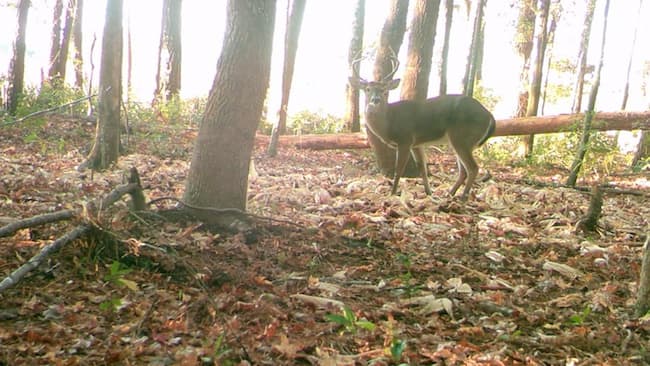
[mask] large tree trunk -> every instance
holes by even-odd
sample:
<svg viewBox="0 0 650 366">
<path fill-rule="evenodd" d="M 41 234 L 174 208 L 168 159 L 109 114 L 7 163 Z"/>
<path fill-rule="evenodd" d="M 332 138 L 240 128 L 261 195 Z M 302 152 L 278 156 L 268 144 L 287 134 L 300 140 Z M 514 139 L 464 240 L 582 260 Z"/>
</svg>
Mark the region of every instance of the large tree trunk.
<svg viewBox="0 0 650 366">
<path fill-rule="evenodd" d="M 484 30 L 484 8 L 487 0 L 478 0 L 476 7 L 476 14 L 474 20 L 474 25 L 471 44 L 465 71 L 464 82 L 464 89 L 463 94 L 469 96 L 473 96 L 473 93 L 476 79 L 478 74 L 478 70 L 481 68 L 480 64 L 482 56 L 481 53 L 483 35 L 482 34 Z"/>
<path fill-rule="evenodd" d="M 348 63 L 351 74 L 357 78 L 360 74 L 360 62 L 355 62 L 361 57 L 363 49 L 363 44 L 365 17 L 365 0 L 357 0 L 355 9 L 355 13 L 352 28 L 352 36 L 349 47 L 348 56 Z M 360 107 L 359 105 L 360 93 L 359 89 L 346 82 L 346 111 L 344 119 L 348 130 L 352 132 L 360 132 Z"/>
<path fill-rule="evenodd" d="M 84 165 L 99 170 L 107 168 L 118 160 L 120 149 L 120 116 L 122 69 L 123 35 L 122 24 L 123 0 L 108 0 L 106 7 L 106 17 L 103 33 L 99 88 L 98 119 L 94 144 L 87 161 Z"/>
<path fill-rule="evenodd" d="M 535 26 L 533 63 L 531 72 L 527 103 L 526 116 L 530 117 L 537 115 L 540 102 L 540 96 L 543 73 L 544 60 L 548 37 L 547 29 L 550 7 L 550 0 L 539 0 L 537 15 Z M 530 134 L 525 142 L 526 148 L 526 157 L 532 156 L 534 141 L 534 135 Z"/>
<path fill-rule="evenodd" d="M 575 186 L 584 158 L 588 149 L 589 139 L 591 131 L 592 120 L 594 115 L 596 100 L 600 83 L 601 75 L 603 64 L 607 31 L 608 15 L 610 0 L 606 0 L 604 12 L 602 38 L 600 57 L 595 79 L 591 91 L 587 111 L 586 111 L 584 120 L 581 141 L 573 163 L 570 169 L 570 173 L 566 183 L 569 186 Z"/>
<path fill-rule="evenodd" d="M 154 105 L 157 100 L 167 101 L 179 95 L 181 87 L 182 44 L 181 39 L 181 32 L 182 0 L 163 0 L 163 6 L 162 21 L 158 53 L 156 75 L 156 88 L 154 94 Z"/>
<path fill-rule="evenodd" d="M 84 0 L 76 0 L 76 7 L 73 28 L 74 59 L 75 81 L 75 85 L 79 90 L 83 89 L 84 78 L 83 73 L 83 33 L 83 8 Z"/>
<path fill-rule="evenodd" d="M 596 0 L 589 0 L 587 4 L 584 23 L 584 26 L 581 37 L 581 41 L 579 49 L 578 66 L 578 73 L 574 90 L 574 98 L 572 112 L 577 113 L 581 111 L 585 74 L 587 73 L 587 58 L 589 46 L 589 40 L 591 35 L 591 31 L 596 3 Z"/>
<path fill-rule="evenodd" d="M 9 114 L 14 115 L 23 92 L 24 86 L 25 57 L 26 43 L 26 33 L 28 12 L 31 3 L 30 0 L 22 0 L 18 3 L 17 18 L 17 27 L 16 36 L 13 45 L 13 55 L 9 67 L 8 79 L 9 83 L 8 87 L 7 104 L 6 108 Z"/>
<path fill-rule="evenodd" d="M 446 4 L 445 7 L 446 11 L 445 20 L 445 32 L 441 57 L 440 72 L 440 82 L 439 95 L 443 95 L 447 94 L 447 79 L 448 59 L 450 44 L 450 36 L 453 17 L 454 5 L 453 0 L 446 0 Z"/>
<path fill-rule="evenodd" d="M 295 64 L 301 25 L 303 18 L 305 8 L 306 0 L 292 0 L 291 13 L 287 19 L 287 27 L 285 37 L 283 74 L 281 103 L 280 106 L 278 122 L 273 126 L 271 143 L 269 145 L 267 152 L 269 156 L 277 156 L 277 143 L 279 135 L 286 133 L 286 129 L 287 113 Z"/>
<path fill-rule="evenodd" d="M 406 25 L 409 1 L 407 0 L 392 0 L 390 10 L 381 32 L 373 73 L 374 80 L 381 80 L 393 71 L 393 64 L 390 58 L 397 57 L 403 41 Z M 376 136 L 369 130 L 367 130 L 369 140 L 373 150 L 377 163 L 378 167 L 383 174 L 390 177 L 394 176 L 396 154 L 395 150 L 387 146 Z M 414 177 L 419 175 L 416 164 L 411 158 L 402 177 Z"/>
<path fill-rule="evenodd" d="M 276 2 L 269 0 L 244 1 L 238 0 L 229 0 L 227 8 L 227 23 L 222 50 L 217 66 L 217 71 L 200 127 L 185 188 L 184 201 L 191 205 L 208 207 L 245 209 L 246 205 L 249 167 L 256 129 L 259 125 L 269 80 Z"/>
<path fill-rule="evenodd" d="M 523 117 L 499 120 L 497 121 L 494 136 L 515 136 L 527 135 L 531 133 L 538 134 L 554 133 L 575 131 L 577 124 L 584 120 L 585 114 L 564 114 L 560 115 L 537 117 Z M 280 144 L 300 148 L 319 150 L 336 149 L 357 149 L 369 147 L 367 137 L 361 133 L 348 133 L 346 134 L 300 135 L 280 136 Z M 591 127 L 591 131 L 602 131 L 650 129 L 650 112 L 599 112 L 594 115 Z M 262 135 L 256 135 L 256 141 L 260 144 L 267 144 L 270 137 Z M 650 154 L 650 139 L 646 139 L 646 154 Z"/>
<path fill-rule="evenodd" d="M 401 100 L 424 100 L 427 98 L 433 51 L 440 0 L 417 0 L 416 3 L 410 29 L 408 51 L 408 57 L 404 74 L 401 84 Z"/>
</svg>

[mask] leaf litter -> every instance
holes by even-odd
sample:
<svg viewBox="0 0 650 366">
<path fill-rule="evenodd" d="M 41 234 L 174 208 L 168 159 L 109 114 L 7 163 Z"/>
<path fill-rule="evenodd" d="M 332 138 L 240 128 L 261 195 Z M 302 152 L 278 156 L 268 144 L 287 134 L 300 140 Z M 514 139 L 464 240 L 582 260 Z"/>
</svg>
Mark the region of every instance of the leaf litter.
<svg viewBox="0 0 650 366">
<path fill-rule="evenodd" d="M 439 154 L 432 179 L 434 196 L 426 197 L 418 179 L 404 179 L 400 196 L 388 196 L 391 181 L 377 173 L 369 151 L 317 151 L 282 149 L 277 159 L 264 157 L 264 146 L 257 145 L 254 152 L 256 176 L 249 182 L 249 212 L 298 223 L 301 227 L 274 222 L 260 222 L 248 233 L 209 232 L 198 223 L 159 222 L 127 215 L 124 201 L 104 214 L 101 225 L 115 239 L 108 243 L 105 236 L 93 236 L 64 248 L 20 283 L 0 294 L 0 365 L 36 364 L 265 365 L 445 364 L 449 365 L 648 364 L 650 321 L 632 318 L 640 261 L 640 252 L 650 215 L 647 196 L 606 195 L 603 209 L 606 231 L 589 236 L 576 231 L 576 224 L 589 205 L 588 194 L 565 188 L 543 188 L 514 182 L 528 173 L 519 168 L 488 164 L 494 178 L 475 187 L 476 197 L 465 203 L 447 198 L 446 190 L 453 181 L 453 157 Z M 28 133 L 17 126 L 0 130 L 0 223 L 64 209 L 78 208 L 120 184 L 131 165 L 138 169 L 149 199 L 182 195 L 195 129 L 172 125 L 155 126 L 157 133 L 168 136 L 164 145 L 147 139 L 145 127 L 136 125 L 127 153 L 109 172 L 79 173 L 75 167 L 82 162 L 94 127 L 74 119 L 54 116 L 47 121 L 47 134 L 26 144 L 21 137 Z M 5 276 L 77 223 L 65 222 L 24 230 L 11 237 L 0 238 L 0 268 Z M 556 171 L 536 178 L 542 182 L 556 179 Z M 617 184 L 635 184 L 632 178 Z"/>
</svg>

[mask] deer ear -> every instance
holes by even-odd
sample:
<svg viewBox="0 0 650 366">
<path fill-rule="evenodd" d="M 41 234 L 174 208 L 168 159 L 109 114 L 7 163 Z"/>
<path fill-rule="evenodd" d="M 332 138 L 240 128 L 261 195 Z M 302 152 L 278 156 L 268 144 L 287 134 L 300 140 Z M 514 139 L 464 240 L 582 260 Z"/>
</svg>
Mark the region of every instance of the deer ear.
<svg viewBox="0 0 650 366">
<path fill-rule="evenodd" d="M 394 79 L 390 81 L 387 87 L 387 90 L 392 90 L 397 88 L 398 87 L 401 80 L 399 79 Z"/>
</svg>

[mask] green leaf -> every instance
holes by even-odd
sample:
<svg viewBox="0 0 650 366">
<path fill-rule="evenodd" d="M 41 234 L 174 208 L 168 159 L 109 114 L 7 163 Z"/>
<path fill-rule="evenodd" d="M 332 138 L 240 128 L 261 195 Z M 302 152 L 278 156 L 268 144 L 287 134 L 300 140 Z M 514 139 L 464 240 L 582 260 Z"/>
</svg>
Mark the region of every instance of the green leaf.
<svg viewBox="0 0 650 366">
<path fill-rule="evenodd" d="M 340 325 L 347 326 L 350 324 L 350 321 L 345 317 L 341 315 L 337 314 L 326 314 L 325 317 L 326 320 L 336 323 Z"/>
<path fill-rule="evenodd" d="M 133 281 L 121 278 L 122 279 L 118 279 L 117 282 L 118 283 L 128 288 L 133 291 L 137 291 L 139 289 L 137 283 Z"/>
<path fill-rule="evenodd" d="M 373 323 L 369 321 L 364 320 L 360 320 L 356 322 L 356 325 L 362 328 L 367 330 L 372 331 L 376 328 L 376 325 Z"/>
<path fill-rule="evenodd" d="M 407 342 L 402 340 L 393 340 L 393 341 L 390 348 L 391 357 L 393 361 L 397 361 L 401 359 L 403 353 L 406 348 Z"/>
</svg>

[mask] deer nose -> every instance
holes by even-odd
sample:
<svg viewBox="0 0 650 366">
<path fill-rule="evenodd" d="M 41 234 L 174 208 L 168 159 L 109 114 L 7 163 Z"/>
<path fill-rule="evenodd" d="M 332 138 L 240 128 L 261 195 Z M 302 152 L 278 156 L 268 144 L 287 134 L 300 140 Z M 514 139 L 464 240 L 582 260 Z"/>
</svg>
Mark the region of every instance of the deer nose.
<svg viewBox="0 0 650 366">
<path fill-rule="evenodd" d="M 374 95 L 376 96 L 372 96 L 369 103 L 377 105 L 381 103 L 381 98 L 382 97 Z"/>
</svg>

